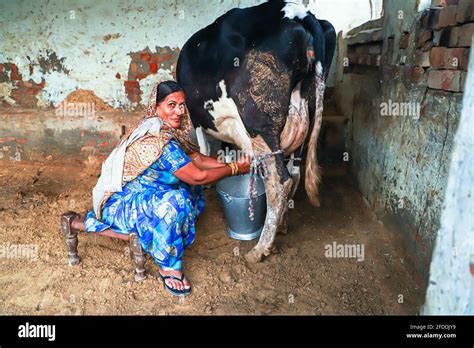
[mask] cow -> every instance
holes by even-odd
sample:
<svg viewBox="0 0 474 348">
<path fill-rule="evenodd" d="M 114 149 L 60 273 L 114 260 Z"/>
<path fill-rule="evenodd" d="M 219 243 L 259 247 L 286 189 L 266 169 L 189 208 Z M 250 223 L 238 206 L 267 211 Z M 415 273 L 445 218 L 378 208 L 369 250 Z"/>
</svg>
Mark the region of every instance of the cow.
<svg viewBox="0 0 474 348">
<path fill-rule="evenodd" d="M 233 144 L 252 158 L 264 155 L 270 155 L 265 161 L 268 173 L 264 180 L 267 199 L 267 213 L 264 226 L 258 242 L 245 256 L 248 262 L 257 262 L 275 251 L 274 244 L 276 232 L 286 233 L 287 224 L 286 219 L 288 204 L 300 181 L 300 161 L 308 137 L 305 170 L 305 186 L 310 202 L 315 206 L 320 206 L 318 186 L 321 176 L 317 158 L 318 135 L 321 127 L 325 82 L 335 50 L 336 36 L 334 28 L 328 21 L 318 19 L 302 5 L 281 0 L 268 2 L 252 7 L 231 9 L 208 26 L 194 33 L 183 46 L 178 59 L 176 74 L 177 80 L 185 92 L 187 105 L 200 145 L 204 143 L 204 133 L 224 142 Z"/>
</svg>

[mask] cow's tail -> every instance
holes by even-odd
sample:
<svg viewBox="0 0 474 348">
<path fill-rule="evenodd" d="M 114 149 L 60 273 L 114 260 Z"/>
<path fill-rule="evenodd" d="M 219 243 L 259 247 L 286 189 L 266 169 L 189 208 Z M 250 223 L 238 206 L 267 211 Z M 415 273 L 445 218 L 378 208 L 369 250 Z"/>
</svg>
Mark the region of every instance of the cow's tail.
<svg viewBox="0 0 474 348">
<path fill-rule="evenodd" d="M 328 71 L 332 58 L 333 52 L 326 52 L 326 43 L 327 31 L 332 29 L 333 33 L 328 33 L 335 36 L 334 28 L 329 24 L 330 27 L 324 28 L 314 15 L 310 14 L 303 19 L 302 23 L 305 28 L 312 36 L 314 55 L 314 61 L 312 65 L 312 74 L 311 79 L 314 84 L 314 88 L 309 89 L 314 92 L 314 97 L 311 95 L 309 99 L 314 106 L 314 117 L 312 130 L 308 142 L 305 172 L 305 188 L 311 204 L 318 207 L 320 206 L 319 190 L 318 186 L 321 180 L 321 169 L 318 164 L 317 153 L 318 138 L 321 128 L 323 108 L 323 101 L 325 86 L 325 82 L 326 68 Z M 329 50 L 334 49 L 328 46 Z"/>
<path fill-rule="evenodd" d="M 315 108 L 313 126 L 308 141 L 305 171 L 305 188 L 310 201 L 313 205 L 318 207 L 320 206 L 319 191 L 318 187 L 321 180 L 321 168 L 318 163 L 317 153 L 318 137 L 321 129 L 323 105 L 323 97 L 325 88 L 323 79 L 317 76 L 314 78 L 315 84 Z"/>
</svg>

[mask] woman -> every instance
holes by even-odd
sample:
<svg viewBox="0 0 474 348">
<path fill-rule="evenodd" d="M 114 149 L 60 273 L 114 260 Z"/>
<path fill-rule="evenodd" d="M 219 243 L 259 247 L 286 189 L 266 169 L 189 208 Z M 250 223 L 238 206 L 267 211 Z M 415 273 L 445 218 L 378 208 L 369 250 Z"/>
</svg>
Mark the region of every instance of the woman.
<svg viewBox="0 0 474 348">
<path fill-rule="evenodd" d="M 212 183 L 230 175 L 249 172 L 249 158 L 243 158 L 236 162 L 227 164 L 219 162 L 214 158 L 201 155 L 198 151 L 198 146 L 189 138 L 192 127 L 190 119 L 186 112 L 184 92 L 175 81 L 165 81 L 155 87 L 150 98 L 146 116 L 124 136 L 120 144 L 111 154 L 103 165 L 101 175 L 93 193 L 94 211 L 89 211 L 83 222 L 86 232 L 98 232 L 108 229 L 128 234 L 132 231 L 137 233 L 143 250 L 151 255 L 160 268 L 159 273 L 165 287 L 172 295 L 185 296 L 191 292 L 191 284 L 182 272 L 182 260 L 184 249 L 194 242 L 196 218 L 203 212 L 205 202 L 201 185 Z"/>
</svg>

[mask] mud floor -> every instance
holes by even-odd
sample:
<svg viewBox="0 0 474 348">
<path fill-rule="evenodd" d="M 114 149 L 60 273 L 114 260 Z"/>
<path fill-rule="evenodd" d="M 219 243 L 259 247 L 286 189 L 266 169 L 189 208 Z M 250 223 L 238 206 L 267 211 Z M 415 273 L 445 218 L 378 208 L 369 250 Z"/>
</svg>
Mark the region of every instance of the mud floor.
<svg viewBox="0 0 474 348">
<path fill-rule="evenodd" d="M 77 266 L 68 266 L 65 245 L 59 230 L 59 215 L 69 209 L 83 211 L 91 207 L 91 190 L 96 181 L 96 174 L 80 166 L 73 166 L 62 163 L 34 164 L 0 161 L 0 247 L 33 244 L 37 249 L 37 260 L 31 255 L 15 256 L 4 252 L 0 261 L 0 314 L 61 315 L 124 314 L 162 315 L 183 314 L 283 314 L 287 315 L 372 314 L 416 314 L 423 300 L 404 264 L 404 255 L 396 246 L 391 234 L 383 226 L 376 222 L 347 177 L 325 177 L 322 187 L 322 208 L 314 208 L 309 204 L 302 185 L 295 198 L 294 209 L 290 209 L 290 233 L 277 236 L 276 243 L 278 253 L 267 257 L 263 263 L 247 264 L 243 256 L 256 243 L 235 241 L 226 236 L 226 224 L 217 194 L 213 189 L 206 190 L 207 206 L 199 222 L 195 243 L 186 251 L 184 259 L 185 272 L 193 285 L 193 294 L 180 301 L 166 292 L 156 276 L 158 267 L 147 257 L 148 279 L 141 283 L 135 283 L 133 276 L 133 266 L 128 254 L 128 243 L 95 235 L 80 234 L 78 252 L 83 261 Z M 325 246 L 334 242 L 341 244 L 363 244 L 365 253 L 363 262 L 352 258 L 329 258 L 325 256 Z"/>
</svg>

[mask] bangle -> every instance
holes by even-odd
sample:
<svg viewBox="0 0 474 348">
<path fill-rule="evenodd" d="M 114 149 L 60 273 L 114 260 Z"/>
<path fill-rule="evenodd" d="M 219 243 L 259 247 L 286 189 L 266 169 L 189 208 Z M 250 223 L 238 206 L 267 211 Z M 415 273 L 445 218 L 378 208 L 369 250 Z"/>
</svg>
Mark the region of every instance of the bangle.
<svg viewBox="0 0 474 348">
<path fill-rule="evenodd" d="M 235 162 L 231 162 L 226 164 L 231 168 L 231 175 L 235 175 L 238 174 L 239 170 L 237 164 Z"/>
<path fill-rule="evenodd" d="M 235 167 L 235 173 L 236 175 L 239 174 L 239 168 L 236 162 L 233 162 Z"/>
<path fill-rule="evenodd" d="M 226 163 L 226 167 L 227 166 L 231 168 L 231 175 L 234 175 L 234 168 L 231 163 Z"/>
</svg>

